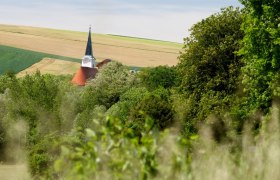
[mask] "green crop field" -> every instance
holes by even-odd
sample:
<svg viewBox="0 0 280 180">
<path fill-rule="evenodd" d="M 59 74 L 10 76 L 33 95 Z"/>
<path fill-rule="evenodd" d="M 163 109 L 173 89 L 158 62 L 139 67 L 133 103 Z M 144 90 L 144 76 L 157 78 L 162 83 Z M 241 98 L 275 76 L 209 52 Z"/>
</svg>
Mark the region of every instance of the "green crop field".
<svg viewBox="0 0 280 180">
<path fill-rule="evenodd" d="M 71 58 L 67 57 L 54 55 L 45 53 L 38 52 L 27 50 L 12 47 L 0 45 L 0 74 L 11 71 L 17 73 L 29 67 L 35 63 L 39 62 L 41 60 L 46 57 L 64 60 L 75 62 L 80 62 L 80 59 Z"/>
</svg>

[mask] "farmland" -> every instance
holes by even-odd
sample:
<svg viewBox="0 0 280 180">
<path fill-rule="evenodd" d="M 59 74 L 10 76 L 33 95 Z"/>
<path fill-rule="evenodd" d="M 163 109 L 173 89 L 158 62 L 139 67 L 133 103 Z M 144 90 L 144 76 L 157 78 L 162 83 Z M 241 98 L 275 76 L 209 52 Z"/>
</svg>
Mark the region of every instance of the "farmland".
<svg viewBox="0 0 280 180">
<path fill-rule="evenodd" d="M 80 66 L 80 64 L 81 63 L 62 60 L 61 60 L 50 58 L 45 58 L 40 61 L 36 63 L 29 67 L 30 68 L 25 69 L 17 74 L 17 77 L 22 77 L 27 74 L 34 74 L 39 69 L 41 74 L 46 74 L 61 75 L 74 74 Z"/>
<path fill-rule="evenodd" d="M 176 65 L 178 61 L 179 52 L 183 44 L 145 39 L 111 35 L 93 34 L 92 38 L 93 42 L 93 48 L 94 54 L 98 61 L 108 58 L 122 63 L 126 65 L 142 67 L 162 65 Z M 79 32 L 71 31 L 29 27 L 22 26 L 0 25 L 0 45 L 4 45 L 39 52 L 61 56 L 75 58 L 79 59 L 83 56 L 87 39 L 87 32 Z"/>
<path fill-rule="evenodd" d="M 55 55 L 26 50 L 21 49 L 17 48 L 0 45 L 0 55 L 1 53 L 0 60 L 0 65 L 1 63 L 0 70 L 0 74 L 10 71 L 12 71 L 16 73 L 21 71 L 40 61 L 44 58 L 46 57 L 64 60 L 75 62 L 79 62 L 80 60 L 78 59 L 66 57 Z"/>
</svg>

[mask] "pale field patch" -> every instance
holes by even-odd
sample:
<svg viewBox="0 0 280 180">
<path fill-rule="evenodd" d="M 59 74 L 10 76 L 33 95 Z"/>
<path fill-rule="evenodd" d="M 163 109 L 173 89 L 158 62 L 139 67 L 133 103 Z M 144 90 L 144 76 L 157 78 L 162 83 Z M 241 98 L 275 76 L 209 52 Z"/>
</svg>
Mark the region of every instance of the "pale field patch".
<svg viewBox="0 0 280 180">
<path fill-rule="evenodd" d="M 93 48 L 94 56 L 100 61 L 108 58 L 122 63 L 129 66 L 135 66 L 144 67 L 148 66 L 169 65 L 169 66 L 176 65 L 178 61 L 179 52 L 183 44 L 168 42 L 134 38 L 109 35 L 96 34 L 92 34 Z M 88 34 L 84 32 L 80 32 L 39 28 L 20 26 L 0 25 L 0 44 L 30 50 L 74 58 L 81 58 L 84 54 Z"/>
<path fill-rule="evenodd" d="M 29 175 L 27 166 L 23 164 L 21 165 L 10 165 L 0 164 L 0 179 L 3 180 L 27 180 L 31 179 Z"/>
<path fill-rule="evenodd" d="M 77 71 L 80 66 L 80 63 L 67 61 L 49 58 L 44 58 L 39 62 L 34 64 L 28 68 L 22 71 L 17 74 L 17 77 L 22 77 L 28 74 L 30 75 L 36 73 L 37 70 L 39 70 L 41 74 L 45 74 L 62 75 L 73 74 Z"/>
</svg>

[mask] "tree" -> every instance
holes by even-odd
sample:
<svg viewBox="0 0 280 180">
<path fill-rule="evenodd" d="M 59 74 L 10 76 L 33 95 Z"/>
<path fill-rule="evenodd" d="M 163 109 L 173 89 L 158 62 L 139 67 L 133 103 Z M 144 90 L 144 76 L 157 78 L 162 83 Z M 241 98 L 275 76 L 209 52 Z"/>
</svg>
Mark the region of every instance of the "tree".
<svg viewBox="0 0 280 180">
<path fill-rule="evenodd" d="M 52 110 L 54 109 L 55 101 L 55 97 L 57 96 L 58 90 L 58 77 L 56 77 L 52 75 L 47 74 L 42 76 L 38 70 L 34 75 L 28 75 L 26 76 L 21 80 L 21 84 L 24 91 L 24 95 L 28 98 L 39 104 L 48 110 Z"/>
<path fill-rule="evenodd" d="M 243 79 L 245 90 L 248 96 L 248 106 L 253 110 L 260 110 L 266 113 L 271 105 L 273 96 L 275 95 L 279 95 L 279 86 L 280 54 L 280 14 L 280 2 L 273 0 L 262 1 L 250 0 L 242 0 L 246 10 L 246 17 L 242 27 L 245 33 L 245 36 L 243 40 L 243 48 L 239 52 L 243 57 L 245 64 L 243 71 L 244 74 Z"/>
<path fill-rule="evenodd" d="M 97 105 L 103 105 L 107 107 L 105 108 L 109 108 L 114 104 L 119 101 L 120 96 L 129 89 L 136 83 L 135 75 L 129 72 L 129 68 L 117 62 L 110 62 L 99 71 L 96 78 L 94 79 L 89 83 L 88 92 L 86 93 L 90 93 L 89 91 L 91 91 L 92 97 L 88 97 L 85 93 L 85 96 L 88 98 L 84 100 L 87 101 L 93 101 L 92 106 Z"/>
<path fill-rule="evenodd" d="M 142 82 L 145 86 L 147 88 L 151 90 L 154 90 L 160 87 L 169 88 L 176 85 L 178 80 L 178 78 L 176 70 L 174 67 L 162 66 L 157 66 L 159 67 L 149 68 L 145 68 L 140 71 L 139 76 Z"/>
<path fill-rule="evenodd" d="M 172 125 L 174 118 L 174 113 L 172 108 L 172 104 L 170 102 L 169 95 L 170 97 L 169 91 L 161 87 L 152 92 L 148 94 L 135 106 L 131 109 L 130 114 L 129 112 L 128 124 L 135 132 L 135 134 L 142 134 L 140 133 L 148 130 L 148 131 L 154 128 L 156 128 L 160 130 L 162 130 Z"/>
<path fill-rule="evenodd" d="M 108 115 L 113 117 L 117 117 L 122 120 L 123 123 L 126 123 L 129 114 L 133 106 L 134 107 L 142 101 L 142 99 L 148 95 L 149 95 L 149 91 L 144 87 L 133 87 L 127 91 L 120 96 L 120 101 L 111 106 L 106 113 Z"/>
<path fill-rule="evenodd" d="M 240 45 L 239 41 L 243 38 L 243 33 L 240 29 L 242 22 L 242 13 L 238 8 L 228 7 L 196 24 L 191 29 L 191 36 L 185 39 L 183 50 L 179 58 L 180 61 L 177 68 L 180 76 L 182 78 L 179 90 L 185 95 L 189 106 L 186 111 L 186 115 L 185 130 L 191 132 L 195 131 L 194 124 L 198 121 L 202 121 L 211 113 L 219 114 L 222 109 L 226 109 L 234 99 L 234 95 L 238 87 L 240 71 L 243 64 L 235 52 L 240 49 Z"/>
</svg>

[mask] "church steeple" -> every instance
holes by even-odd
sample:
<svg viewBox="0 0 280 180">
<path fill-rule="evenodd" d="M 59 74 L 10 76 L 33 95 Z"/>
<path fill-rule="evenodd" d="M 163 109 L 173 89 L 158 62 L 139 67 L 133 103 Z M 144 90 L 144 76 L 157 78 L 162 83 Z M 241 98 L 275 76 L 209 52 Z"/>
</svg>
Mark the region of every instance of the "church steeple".
<svg viewBox="0 0 280 180">
<path fill-rule="evenodd" d="M 86 48 L 85 55 L 88 55 L 93 56 L 92 50 L 92 46 L 91 33 L 91 27 L 90 25 L 89 31 L 87 44 Z"/>
<path fill-rule="evenodd" d="M 88 39 L 86 48 L 85 55 L 82 60 L 82 64 L 81 66 L 83 67 L 94 68 L 95 64 L 95 57 L 93 55 L 92 47 L 91 32 L 91 26 L 89 29 Z"/>
</svg>

